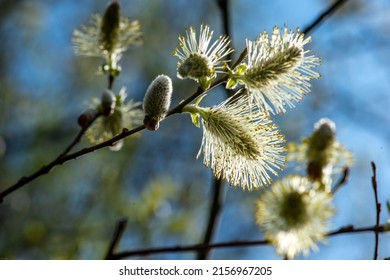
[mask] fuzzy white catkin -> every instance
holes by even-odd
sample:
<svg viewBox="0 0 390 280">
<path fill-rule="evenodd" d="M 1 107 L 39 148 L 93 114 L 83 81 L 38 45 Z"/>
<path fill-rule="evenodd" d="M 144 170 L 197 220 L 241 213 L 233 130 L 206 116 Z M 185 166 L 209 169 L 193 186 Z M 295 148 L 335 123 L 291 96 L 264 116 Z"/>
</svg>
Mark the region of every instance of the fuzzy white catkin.
<svg viewBox="0 0 390 280">
<path fill-rule="evenodd" d="M 147 90 L 144 97 L 143 104 L 143 108 L 145 115 L 144 123 L 146 127 L 151 130 L 157 130 L 159 123 L 166 115 L 169 109 L 173 89 L 172 84 L 171 78 L 165 75 L 159 75 L 152 81 Z"/>
</svg>

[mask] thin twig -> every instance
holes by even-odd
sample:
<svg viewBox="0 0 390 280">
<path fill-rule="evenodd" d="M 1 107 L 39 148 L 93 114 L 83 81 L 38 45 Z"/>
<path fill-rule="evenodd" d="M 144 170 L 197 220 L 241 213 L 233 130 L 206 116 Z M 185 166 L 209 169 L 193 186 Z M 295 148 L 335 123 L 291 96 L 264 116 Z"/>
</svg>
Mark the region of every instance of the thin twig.
<svg viewBox="0 0 390 280">
<path fill-rule="evenodd" d="M 304 34 L 308 34 L 310 33 L 322 23 L 324 22 L 326 18 L 330 16 L 336 11 L 344 4 L 349 0 L 338 0 L 326 10 L 317 17 L 316 20 L 315 20 L 305 28 L 304 28 L 303 32 Z"/>
<path fill-rule="evenodd" d="M 376 170 L 376 166 L 374 162 L 371 162 L 373 174 L 372 179 L 372 185 L 374 192 L 375 201 L 376 213 L 376 226 L 380 226 L 380 222 L 381 204 L 379 203 L 377 187 Z M 375 232 L 375 238 L 374 255 L 373 259 L 376 260 L 378 259 L 379 241 L 379 233 Z"/>
<path fill-rule="evenodd" d="M 193 245 L 181 246 L 161 247 L 145 249 L 137 250 L 129 250 L 113 254 L 113 259 L 122 259 L 130 257 L 151 255 L 165 253 L 178 253 L 198 251 L 215 249 L 222 248 L 231 248 L 253 246 L 260 246 L 271 245 L 267 240 L 256 240 L 254 241 L 234 241 L 224 242 L 209 244 L 197 244 Z M 370 232 L 381 233 L 385 232 L 384 225 L 356 228 L 351 225 L 342 227 L 337 230 L 329 232 L 326 236 L 330 237 L 343 234 L 352 234 L 366 232 Z"/>
<path fill-rule="evenodd" d="M 122 219 L 117 222 L 114 233 L 105 257 L 106 260 L 112 260 L 114 255 L 114 251 L 118 244 L 126 228 L 127 224 L 127 220 L 126 219 Z"/>
<path fill-rule="evenodd" d="M 332 194 L 334 194 L 343 186 L 348 182 L 349 178 L 349 169 L 350 168 L 346 167 L 343 169 L 343 173 L 341 177 L 337 183 L 335 185 L 332 190 Z"/>
<path fill-rule="evenodd" d="M 97 113 L 91 121 L 85 126 L 81 128 L 79 132 L 70 144 L 65 148 L 63 152 L 59 154 L 55 160 L 57 160 L 69 153 L 73 148 L 77 144 L 79 143 L 82 137 L 86 131 L 96 120 L 96 119 L 100 117 L 102 115 L 99 113 Z"/>
<path fill-rule="evenodd" d="M 66 156 L 71 150 L 81 139 L 85 132 L 93 123 L 101 115 L 97 114 L 90 122 L 87 126 L 82 127 L 76 136 L 68 146 L 51 162 L 43 166 L 38 170 L 32 174 L 28 176 L 24 176 L 20 178 L 17 182 L 4 190 L 4 191 L 0 192 L 0 203 L 2 203 L 4 198 L 11 193 L 39 177 L 50 172 L 54 167 L 64 162 L 63 160 Z"/>
<path fill-rule="evenodd" d="M 210 207 L 209 216 L 204 238 L 203 240 L 203 244 L 206 245 L 210 243 L 215 233 L 218 222 L 220 216 L 221 210 L 223 203 L 223 181 L 220 179 L 213 179 L 213 184 L 212 188 L 213 192 L 213 197 L 212 202 Z M 208 258 L 209 250 L 205 249 L 206 250 L 201 250 L 197 251 L 197 260 L 204 260 Z"/>
<path fill-rule="evenodd" d="M 108 89 L 111 90 L 112 90 L 113 85 L 115 78 L 110 72 L 108 75 Z"/>
</svg>

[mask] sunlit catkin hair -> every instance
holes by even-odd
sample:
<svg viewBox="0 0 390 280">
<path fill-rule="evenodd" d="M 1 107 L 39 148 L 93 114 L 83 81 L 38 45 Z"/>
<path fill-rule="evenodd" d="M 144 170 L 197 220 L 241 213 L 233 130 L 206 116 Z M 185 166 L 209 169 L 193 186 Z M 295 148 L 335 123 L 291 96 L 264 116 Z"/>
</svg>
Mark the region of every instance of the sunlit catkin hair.
<svg viewBox="0 0 390 280">
<path fill-rule="evenodd" d="M 196 30 L 191 27 L 186 32 L 186 37 L 182 36 L 179 36 L 179 47 L 172 53 L 180 59 L 177 65 L 177 76 L 181 79 L 189 78 L 197 81 L 202 89 L 207 89 L 218 73 L 224 73 L 225 66 L 223 65 L 229 60 L 223 59 L 234 50 L 229 47 L 230 41 L 228 36 L 220 36 L 211 44 L 213 32 L 208 25 L 201 25 L 198 39 L 196 36 Z"/>
<path fill-rule="evenodd" d="M 198 154 L 198 158 L 202 153 L 204 157 L 203 163 L 212 169 L 215 178 L 220 178 L 226 180 L 230 185 L 240 187 L 245 190 L 251 190 L 266 186 L 271 182 L 270 174 L 277 175 L 284 163 L 283 148 L 284 137 L 279 132 L 277 126 L 273 123 L 267 114 L 250 107 L 244 99 L 242 98 L 234 101 L 230 98 L 217 106 L 209 108 L 204 108 L 192 105 L 187 106 L 182 110 L 193 115 L 198 115 L 202 118 L 203 130 L 203 135 L 202 144 Z"/>
<path fill-rule="evenodd" d="M 311 86 L 309 82 L 311 79 L 320 77 L 321 76 L 312 69 L 320 64 L 320 58 L 308 54 L 310 51 L 305 49 L 305 45 L 312 39 L 297 31 L 288 31 L 286 26 L 282 32 L 278 27 L 275 27 L 271 36 L 266 32 L 262 33 L 255 41 L 247 40 L 247 57 L 246 62 L 240 65 L 230 73 L 230 79 L 227 85 L 233 88 L 237 83 L 245 85 L 248 91 L 249 102 L 255 102 L 261 109 L 266 110 L 272 113 L 282 113 L 286 111 L 284 106 L 294 107 L 294 101 L 298 102 L 302 100 L 304 95 L 309 94 Z"/>
<path fill-rule="evenodd" d="M 144 124 L 147 129 L 152 130 L 157 130 L 159 126 L 159 122 L 165 117 L 169 109 L 171 101 L 171 97 L 173 89 L 172 84 L 170 77 L 163 75 L 158 75 L 152 82 L 149 86 L 145 94 L 143 102 L 143 109 L 145 113 Z"/>
</svg>

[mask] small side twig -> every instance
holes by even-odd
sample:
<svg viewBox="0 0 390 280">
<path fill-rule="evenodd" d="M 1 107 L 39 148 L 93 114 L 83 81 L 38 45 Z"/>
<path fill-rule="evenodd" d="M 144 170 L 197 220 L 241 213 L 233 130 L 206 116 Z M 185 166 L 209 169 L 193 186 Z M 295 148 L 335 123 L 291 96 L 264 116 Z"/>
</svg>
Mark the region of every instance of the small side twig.
<svg viewBox="0 0 390 280">
<path fill-rule="evenodd" d="M 379 203 L 377 186 L 376 171 L 376 166 L 374 162 L 371 162 L 372 169 L 373 173 L 372 180 L 372 185 L 374 193 L 376 210 L 376 226 L 379 226 L 380 224 L 380 218 L 381 208 L 381 204 Z M 377 232 L 375 232 L 375 238 L 374 255 L 373 259 L 376 260 L 378 259 L 379 241 L 379 233 Z"/>
<path fill-rule="evenodd" d="M 323 22 L 324 22 L 326 18 L 330 16 L 336 11 L 344 4 L 349 0 L 338 0 L 326 10 L 319 15 L 314 21 L 303 30 L 303 33 L 307 34 L 311 32 Z"/>
<path fill-rule="evenodd" d="M 115 230 L 105 257 L 106 260 L 110 260 L 114 259 L 114 251 L 116 247 L 117 247 L 126 228 L 127 224 L 127 219 L 122 219 L 118 221 L 116 225 Z"/>
<path fill-rule="evenodd" d="M 346 167 L 343 169 L 343 173 L 339 180 L 335 185 L 332 190 L 332 194 L 334 194 L 343 186 L 348 182 L 349 178 L 349 169 L 350 168 Z"/>
<path fill-rule="evenodd" d="M 97 113 L 91 121 L 85 126 L 81 128 L 79 132 L 70 144 L 65 148 L 63 152 L 59 154 L 55 160 L 57 160 L 68 154 L 72 149 L 72 148 L 78 144 L 88 128 L 96 121 L 96 119 L 100 117 L 102 115 L 99 113 Z"/>
</svg>

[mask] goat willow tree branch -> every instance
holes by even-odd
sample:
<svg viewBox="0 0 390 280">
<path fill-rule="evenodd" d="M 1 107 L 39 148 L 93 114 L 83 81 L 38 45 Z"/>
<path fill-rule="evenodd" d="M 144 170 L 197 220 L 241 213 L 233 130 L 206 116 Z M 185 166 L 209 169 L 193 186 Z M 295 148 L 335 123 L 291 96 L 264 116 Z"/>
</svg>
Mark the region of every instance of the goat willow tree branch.
<svg viewBox="0 0 390 280">
<path fill-rule="evenodd" d="M 71 144 L 54 160 L 48 164 L 43 166 L 31 175 L 22 177 L 14 184 L 0 192 L 0 203 L 2 203 L 5 197 L 39 177 L 50 172 L 53 168 L 66 162 L 97 150 L 103 148 L 111 146 L 116 142 L 122 139 L 145 129 L 143 125 L 130 130 L 124 129 L 120 134 L 104 142 L 78 151 L 72 154 L 65 155 L 79 142 L 86 129 L 82 129 Z M 321 23 L 330 15 L 337 10 L 340 6 L 349 0 L 339 0 L 322 13 L 307 27 L 303 31 L 303 33 L 309 33 L 317 26 Z M 183 101 L 169 112 L 166 117 L 174 114 L 181 113 L 183 107 L 191 102 L 205 92 L 199 87 L 195 93 Z M 245 59 L 247 52 L 245 48 L 237 60 L 233 65 L 233 68 L 240 64 Z M 209 90 L 226 81 L 229 76 L 224 75 L 211 85 Z M 109 77 L 109 88 L 111 88 L 114 80 L 113 77 Z"/>
<path fill-rule="evenodd" d="M 122 259 L 130 257 L 151 255 L 165 253 L 178 253 L 208 250 L 222 248 L 230 248 L 252 246 L 260 246 L 271 245 L 267 240 L 256 240 L 254 241 L 236 241 L 224 242 L 209 244 L 199 244 L 184 246 L 180 246 L 162 247 L 146 249 L 136 250 L 130 250 L 112 254 L 112 259 Z M 327 234 L 328 237 L 344 234 L 355 234 L 365 232 L 385 233 L 385 229 L 384 225 L 354 228 L 356 227 L 349 225 L 340 228 Z"/>
</svg>

